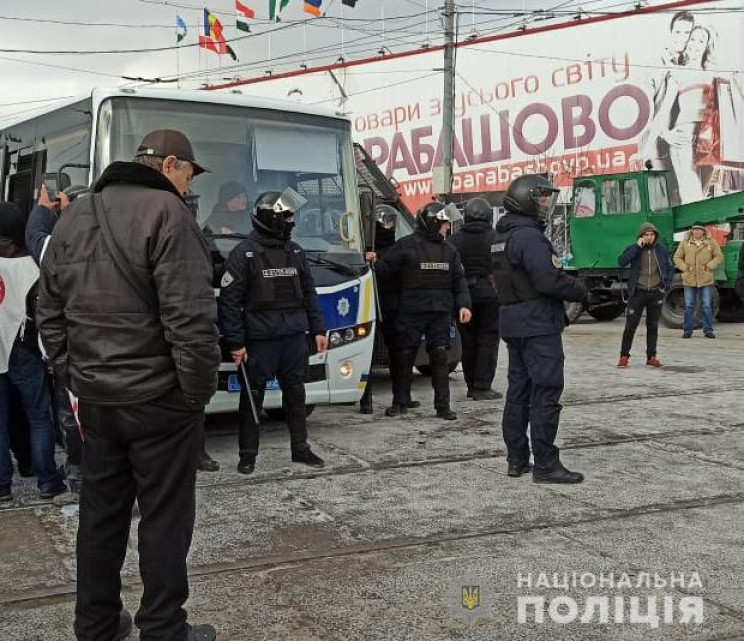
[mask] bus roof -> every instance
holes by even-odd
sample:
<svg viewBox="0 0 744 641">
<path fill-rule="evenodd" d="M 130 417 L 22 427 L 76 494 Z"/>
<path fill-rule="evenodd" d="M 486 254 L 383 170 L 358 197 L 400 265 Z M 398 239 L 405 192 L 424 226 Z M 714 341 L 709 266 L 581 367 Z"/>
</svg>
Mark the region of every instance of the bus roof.
<svg viewBox="0 0 744 641">
<path fill-rule="evenodd" d="M 135 88 L 100 87 L 92 90 L 90 94 L 68 99 L 53 106 L 8 121 L 0 125 L 0 129 L 7 129 L 19 124 L 68 107 L 92 97 L 94 107 L 106 99 L 117 96 L 128 97 L 139 97 L 153 99 L 174 100 L 212 104 L 219 104 L 275 110 L 326 117 L 340 120 L 351 121 L 347 115 L 327 108 L 311 106 L 299 103 L 262 98 L 244 94 L 241 90 L 219 91 L 165 89 L 149 87 Z"/>
</svg>

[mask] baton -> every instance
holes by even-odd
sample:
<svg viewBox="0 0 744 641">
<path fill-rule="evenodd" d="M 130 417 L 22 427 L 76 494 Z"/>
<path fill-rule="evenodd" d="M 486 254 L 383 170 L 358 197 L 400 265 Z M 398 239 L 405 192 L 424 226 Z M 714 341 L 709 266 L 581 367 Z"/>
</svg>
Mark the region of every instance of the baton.
<svg viewBox="0 0 744 641">
<path fill-rule="evenodd" d="M 243 380 L 243 384 L 248 397 L 253 418 L 254 418 L 255 425 L 259 426 L 259 420 L 254 398 L 253 396 L 248 377 L 245 367 L 245 365 L 242 361 L 239 365 L 239 370 L 242 376 Z"/>
<path fill-rule="evenodd" d="M 372 284 L 375 300 L 377 315 L 377 321 L 382 323 L 383 319 L 382 310 L 379 295 L 378 289 L 376 272 L 373 265 L 370 266 L 372 273 Z"/>
</svg>

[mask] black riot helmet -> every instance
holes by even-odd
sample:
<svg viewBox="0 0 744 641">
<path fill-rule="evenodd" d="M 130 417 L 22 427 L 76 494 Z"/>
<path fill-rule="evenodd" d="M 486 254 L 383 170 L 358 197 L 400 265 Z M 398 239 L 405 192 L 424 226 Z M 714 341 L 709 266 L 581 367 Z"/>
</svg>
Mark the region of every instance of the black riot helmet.
<svg viewBox="0 0 744 641">
<path fill-rule="evenodd" d="M 493 222 L 493 210 L 490 204 L 485 199 L 477 197 L 468 201 L 465 207 L 464 214 L 464 222 L 485 222 L 492 226 Z"/>
<path fill-rule="evenodd" d="M 452 223 L 462 219 L 455 205 L 451 204 L 445 205 L 438 202 L 431 202 L 424 206 L 419 212 L 417 216 L 417 224 L 420 230 L 425 231 L 433 235 L 439 234 L 440 230 L 445 223 Z"/>
<path fill-rule="evenodd" d="M 398 211 L 388 204 L 379 204 L 375 210 L 375 223 L 376 227 L 375 234 L 375 242 L 378 247 L 382 249 L 390 246 L 395 243 L 395 239 L 398 216 Z"/>
<path fill-rule="evenodd" d="M 525 175 L 514 180 L 510 185 L 504 199 L 504 207 L 511 213 L 534 217 L 543 222 L 547 221 L 551 216 L 560 191 L 552 185 L 547 179 L 539 175 Z"/>
<path fill-rule="evenodd" d="M 296 211 L 305 204 L 306 200 L 289 187 L 282 192 L 272 191 L 262 193 L 256 200 L 252 221 L 255 229 L 262 233 L 279 238 L 288 238 L 295 223 L 287 221 L 293 217 Z"/>
</svg>

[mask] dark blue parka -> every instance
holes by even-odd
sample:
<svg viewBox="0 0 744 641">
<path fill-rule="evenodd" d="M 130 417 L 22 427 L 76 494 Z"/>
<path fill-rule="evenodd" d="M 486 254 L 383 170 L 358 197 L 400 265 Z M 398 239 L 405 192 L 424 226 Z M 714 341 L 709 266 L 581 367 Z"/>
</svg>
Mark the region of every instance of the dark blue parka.
<svg viewBox="0 0 744 641">
<path fill-rule="evenodd" d="M 228 350 L 235 350 L 248 345 L 250 341 L 275 339 L 300 334 L 321 335 L 325 334 L 325 325 L 311 273 L 304 251 L 297 243 L 277 239 L 253 230 L 247 239 L 239 243 L 230 253 L 222 280 L 218 303 L 220 327 Z M 298 272 L 302 296 L 302 305 L 283 309 L 250 309 L 252 296 L 256 296 L 258 283 L 257 268 L 257 256 L 265 249 L 283 249 L 291 256 Z"/>
<path fill-rule="evenodd" d="M 639 279 L 642 261 L 642 253 L 644 249 L 634 243 L 625 249 L 618 259 L 618 263 L 622 267 L 630 266 L 628 273 L 628 296 L 632 297 L 635 291 Z M 654 253 L 662 279 L 664 290 L 668 291 L 676 274 L 676 270 L 669 252 L 664 245 L 660 245 L 657 241 L 651 249 Z"/>
<path fill-rule="evenodd" d="M 30 213 L 25 232 L 26 247 L 37 264 L 41 263 L 41 255 L 44 244 L 46 240 L 51 234 L 55 226 L 59 219 L 59 214 L 54 210 L 49 209 L 42 205 L 37 205 Z"/>
<path fill-rule="evenodd" d="M 502 337 L 509 338 L 541 336 L 561 333 L 565 327 L 566 321 L 563 301 L 582 301 L 588 291 L 581 282 L 565 273 L 560 264 L 551 243 L 545 236 L 538 220 L 533 217 L 508 213 L 498 221 L 496 230 L 499 235 L 509 234 L 505 249 L 507 258 L 512 268 L 523 271 L 538 296 L 528 300 L 507 305 L 500 295 L 499 329 Z"/>
<path fill-rule="evenodd" d="M 400 313 L 442 313 L 453 314 L 461 308 L 471 308 L 471 300 L 459 252 L 440 235 L 419 230 L 398 241 L 382 255 L 378 257 L 375 267 L 377 274 L 383 278 L 401 277 L 401 288 L 399 309 Z M 421 251 L 427 249 L 426 245 L 435 245 L 435 250 L 441 247 L 443 255 L 447 256 L 449 267 L 448 288 L 427 289 L 423 288 L 406 288 L 403 277 L 405 271 L 412 268 L 420 259 Z"/>
</svg>

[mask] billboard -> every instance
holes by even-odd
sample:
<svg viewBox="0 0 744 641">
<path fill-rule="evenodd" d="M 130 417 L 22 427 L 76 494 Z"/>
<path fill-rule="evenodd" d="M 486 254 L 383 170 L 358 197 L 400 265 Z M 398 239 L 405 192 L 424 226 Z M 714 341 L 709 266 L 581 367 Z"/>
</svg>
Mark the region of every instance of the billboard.
<svg viewBox="0 0 744 641">
<path fill-rule="evenodd" d="M 577 175 L 641 170 L 647 161 L 672 173 L 673 201 L 686 203 L 744 188 L 744 38 L 744 13 L 732 2 L 681 2 L 611 18 L 592 18 L 530 31 L 505 34 L 463 43 L 457 48 L 454 147 L 454 191 L 459 193 L 504 191 L 511 180 L 525 173 L 550 173 L 559 187 L 568 187 Z M 399 181 L 405 201 L 413 209 L 432 198 L 432 170 L 442 162 L 442 52 L 440 48 L 325 68 L 313 72 L 250 81 L 250 93 L 284 100 L 292 98 L 341 110 L 351 117 L 354 137 L 389 175 Z"/>
</svg>

